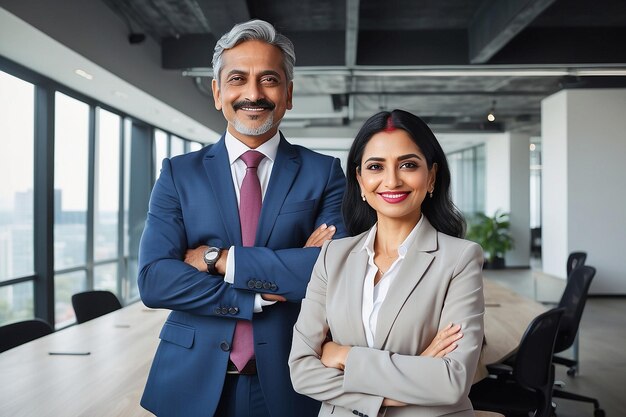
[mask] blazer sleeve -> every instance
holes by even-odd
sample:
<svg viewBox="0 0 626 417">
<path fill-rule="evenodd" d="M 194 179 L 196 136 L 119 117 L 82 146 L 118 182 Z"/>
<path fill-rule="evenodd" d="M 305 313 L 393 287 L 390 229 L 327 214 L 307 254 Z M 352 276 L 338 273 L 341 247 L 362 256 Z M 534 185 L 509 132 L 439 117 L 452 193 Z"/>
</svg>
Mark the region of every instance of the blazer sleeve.
<svg viewBox="0 0 626 417">
<path fill-rule="evenodd" d="M 346 359 L 344 389 L 348 392 L 359 392 L 372 395 L 377 395 L 415 405 L 437 405 L 456 404 L 468 395 L 476 369 L 480 354 L 484 330 L 484 300 L 482 284 L 482 251 L 477 244 L 469 243 L 460 255 L 449 284 L 440 320 L 440 324 L 455 323 L 461 324 L 463 338 L 459 340 L 457 348 L 443 358 L 438 358 L 404 355 L 369 348 L 353 347 Z"/>
<path fill-rule="evenodd" d="M 304 296 L 311 274 L 312 269 L 319 254 L 320 248 L 306 248 L 302 247 L 276 250 L 264 247 L 236 247 L 234 288 L 278 294 L 284 296 L 288 301 L 300 303 Z M 333 225 L 337 228 L 334 238 L 346 237 L 347 233 L 341 215 L 341 203 L 345 187 L 345 178 L 338 159 L 334 159 L 326 176 L 327 180 L 321 199 L 315 223 L 315 228 L 324 223 Z M 269 288 L 254 288 L 250 281 L 264 281 L 275 285 Z M 280 231 L 285 234 L 290 231 Z M 300 242 L 302 246 L 307 242 Z"/>
<path fill-rule="evenodd" d="M 325 340 L 329 327 L 327 321 L 326 302 L 327 274 L 325 264 L 325 259 L 331 242 L 326 242 L 323 246 L 319 257 L 315 265 L 302 305 L 300 314 L 294 327 L 292 345 L 289 361 L 291 377 L 295 391 L 319 401 L 323 401 L 336 406 L 340 406 L 362 415 L 376 416 L 381 407 L 384 397 L 375 394 L 371 395 L 355 392 L 348 392 L 344 387 L 344 372 L 338 369 L 325 367 L 321 362 L 322 345 Z"/>
<path fill-rule="evenodd" d="M 139 268 L 138 285 L 142 301 L 149 307 L 185 311 L 200 315 L 208 315 L 234 319 L 252 319 L 254 303 L 254 293 L 237 290 L 223 280 L 223 276 L 212 276 L 183 262 L 185 252 L 188 246 L 180 201 L 172 176 L 171 161 L 164 159 L 161 174 L 152 191 L 145 228 L 141 239 L 139 251 Z M 238 308 L 229 309 L 232 313 L 222 314 L 225 306 Z"/>
</svg>

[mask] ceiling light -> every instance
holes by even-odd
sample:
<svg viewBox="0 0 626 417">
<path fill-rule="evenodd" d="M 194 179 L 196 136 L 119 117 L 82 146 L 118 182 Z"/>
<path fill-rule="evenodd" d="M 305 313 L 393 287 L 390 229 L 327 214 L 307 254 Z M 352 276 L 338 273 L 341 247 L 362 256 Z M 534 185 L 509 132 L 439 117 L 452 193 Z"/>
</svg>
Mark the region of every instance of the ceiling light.
<svg viewBox="0 0 626 417">
<path fill-rule="evenodd" d="M 495 107 L 496 103 L 495 99 L 492 103 L 492 106 L 488 114 L 487 115 L 487 119 L 489 122 L 493 122 L 496 120 L 495 111 Z"/>
<path fill-rule="evenodd" d="M 76 69 L 74 72 L 78 75 L 86 79 L 91 80 L 93 79 L 93 75 L 81 69 Z"/>
</svg>

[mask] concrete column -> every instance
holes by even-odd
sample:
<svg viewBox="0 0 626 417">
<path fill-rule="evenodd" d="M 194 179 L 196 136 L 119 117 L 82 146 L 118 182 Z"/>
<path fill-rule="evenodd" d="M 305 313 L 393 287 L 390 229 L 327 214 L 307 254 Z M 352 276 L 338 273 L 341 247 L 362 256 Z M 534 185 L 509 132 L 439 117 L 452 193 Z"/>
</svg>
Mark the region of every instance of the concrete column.
<svg viewBox="0 0 626 417">
<path fill-rule="evenodd" d="M 542 256 L 544 272 L 565 279 L 567 257 L 570 252 L 580 250 L 588 253 L 587 264 L 596 267 L 597 273 L 590 291 L 596 294 L 626 294 L 626 170 L 624 160 L 626 156 L 626 89 L 563 90 L 542 101 L 543 194 L 542 213 Z"/>
<path fill-rule="evenodd" d="M 487 215 L 493 215 L 496 210 L 502 210 L 510 213 L 511 229 L 515 244 L 513 249 L 506 254 L 505 259 L 507 267 L 529 267 L 530 255 L 530 216 L 529 212 L 530 204 L 529 147 L 529 135 L 507 133 L 498 135 L 490 135 L 485 142 L 486 148 L 486 196 L 485 211 Z"/>
</svg>

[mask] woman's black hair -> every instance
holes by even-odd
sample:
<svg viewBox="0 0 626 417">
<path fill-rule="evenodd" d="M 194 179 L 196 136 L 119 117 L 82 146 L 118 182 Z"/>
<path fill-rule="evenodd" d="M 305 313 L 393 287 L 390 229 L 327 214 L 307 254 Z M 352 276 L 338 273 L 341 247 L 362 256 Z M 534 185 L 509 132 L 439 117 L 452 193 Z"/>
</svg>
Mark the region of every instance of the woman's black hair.
<svg viewBox="0 0 626 417">
<path fill-rule="evenodd" d="M 452 202 L 450 192 L 450 172 L 445 154 L 433 133 L 424 121 L 417 116 L 405 111 L 396 109 L 391 112 L 380 112 L 369 118 L 364 124 L 358 133 L 349 151 L 347 171 L 347 188 L 343 198 L 342 207 L 342 213 L 346 227 L 351 235 L 356 235 L 365 231 L 372 227 L 377 220 L 376 211 L 366 202 L 361 200 L 361 192 L 357 178 L 357 171 L 360 167 L 365 147 L 373 135 L 391 128 L 401 129 L 407 132 L 426 158 L 428 169 L 432 169 L 433 163 L 437 164 L 437 169 L 432 199 L 427 195 L 422 204 L 421 208 L 422 212 L 437 231 L 456 237 L 463 237 L 465 232 L 465 221 L 463 216 Z"/>
</svg>

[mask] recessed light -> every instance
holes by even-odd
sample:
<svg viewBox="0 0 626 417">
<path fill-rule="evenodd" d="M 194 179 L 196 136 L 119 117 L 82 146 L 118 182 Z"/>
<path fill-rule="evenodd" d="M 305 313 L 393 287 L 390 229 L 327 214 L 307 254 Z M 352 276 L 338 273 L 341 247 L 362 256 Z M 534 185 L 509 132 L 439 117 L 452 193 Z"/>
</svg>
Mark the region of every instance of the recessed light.
<svg viewBox="0 0 626 417">
<path fill-rule="evenodd" d="M 93 75 L 81 69 L 76 69 L 74 72 L 78 75 L 86 79 L 91 80 L 93 79 Z"/>
</svg>

